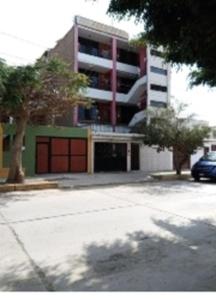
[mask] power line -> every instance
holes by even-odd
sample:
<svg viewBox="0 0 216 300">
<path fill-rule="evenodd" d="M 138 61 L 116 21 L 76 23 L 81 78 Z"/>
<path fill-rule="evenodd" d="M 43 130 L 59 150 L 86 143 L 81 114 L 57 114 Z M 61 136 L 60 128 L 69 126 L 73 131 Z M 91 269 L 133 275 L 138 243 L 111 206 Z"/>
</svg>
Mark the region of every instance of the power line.
<svg viewBox="0 0 216 300">
<path fill-rule="evenodd" d="M 50 47 L 37 43 L 36 43 L 32 41 L 25 39 L 22 38 L 12 34 L 4 32 L 0 32 L 0 35 L 2 35 L 18 40 L 24 42 L 28 44 L 34 45 L 36 47 L 44 48 L 48 48 Z"/>
<path fill-rule="evenodd" d="M 15 58 L 21 60 L 28 62 L 29 62 L 30 58 L 29 60 L 23 57 L 18 56 L 4 52 L 0 51 L 0 54 L 5 55 L 9 57 Z"/>
</svg>

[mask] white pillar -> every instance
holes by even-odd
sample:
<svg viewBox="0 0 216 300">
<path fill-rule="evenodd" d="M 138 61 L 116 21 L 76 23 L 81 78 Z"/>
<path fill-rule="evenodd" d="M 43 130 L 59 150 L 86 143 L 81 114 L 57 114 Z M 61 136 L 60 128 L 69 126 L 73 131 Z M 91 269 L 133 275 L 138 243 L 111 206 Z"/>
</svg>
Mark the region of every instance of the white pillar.
<svg viewBox="0 0 216 300">
<path fill-rule="evenodd" d="M 131 171 L 131 144 L 129 141 L 127 144 L 127 172 Z"/>
<path fill-rule="evenodd" d="M 94 167 L 95 163 L 94 165 L 95 155 L 95 143 L 92 139 L 91 148 L 92 146 L 91 153 L 91 174 L 94 174 Z"/>
</svg>

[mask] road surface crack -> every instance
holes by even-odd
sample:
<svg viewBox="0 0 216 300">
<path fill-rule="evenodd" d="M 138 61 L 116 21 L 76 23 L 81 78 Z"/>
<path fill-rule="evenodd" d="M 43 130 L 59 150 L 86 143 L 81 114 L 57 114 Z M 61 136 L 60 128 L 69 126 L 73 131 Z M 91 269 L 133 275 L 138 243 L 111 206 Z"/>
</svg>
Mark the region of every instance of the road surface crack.
<svg viewBox="0 0 216 300">
<path fill-rule="evenodd" d="M 10 231 L 14 237 L 17 243 L 21 249 L 24 254 L 27 258 L 32 268 L 40 280 L 43 285 L 45 289 L 45 290 L 50 292 L 55 290 L 52 284 L 47 278 L 44 272 L 37 264 L 30 255 L 26 248 L 24 244 L 21 240 L 19 236 L 14 228 L 7 219 L 1 211 L 0 210 L 0 215 L 4 221 Z"/>
</svg>

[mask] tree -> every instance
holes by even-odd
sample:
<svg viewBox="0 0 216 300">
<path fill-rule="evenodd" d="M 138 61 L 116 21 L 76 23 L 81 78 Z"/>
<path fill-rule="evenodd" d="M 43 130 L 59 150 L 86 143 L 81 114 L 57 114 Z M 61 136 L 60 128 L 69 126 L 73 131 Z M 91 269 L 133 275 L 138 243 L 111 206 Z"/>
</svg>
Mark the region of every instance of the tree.
<svg viewBox="0 0 216 300">
<path fill-rule="evenodd" d="M 143 142 L 145 145 L 152 146 L 156 146 L 158 152 L 163 151 L 167 149 L 178 155 L 174 155 L 174 165 L 177 175 L 181 174 L 182 167 L 191 155 L 196 153 L 198 147 L 203 147 L 203 143 L 204 139 L 208 137 L 210 132 L 210 128 L 204 125 L 198 124 L 194 120 L 193 115 L 189 115 L 186 117 L 181 117 L 185 109 L 185 105 L 181 104 L 177 104 L 177 107 L 175 108 L 171 106 L 165 109 L 150 109 L 146 111 L 146 121 L 139 125 L 133 130 L 144 135 Z"/>
<path fill-rule="evenodd" d="M 32 65 L 12 67 L 0 60 L 0 108 L 1 112 L 14 119 L 16 130 L 14 142 L 12 147 L 10 168 L 7 180 L 8 183 L 21 183 L 25 180 L 22 168 L 22 150 L 23 140 L 27 123 L 33 118 L 39 116 L 45 116 L 49 118 L 53 118 L 64 115 L 68 110 L 82 100 L 83 89 L 87 86 L 88 80 L 86 76 L 81 74 L 72 72 L 67 64 L 57 58 L 47 60 L 43 58 Z"/>
<path fill-rule="evenodd" d="M 144 31 L 141 35 L 141 40 L 149 43 L 155 46 L 163 46 L 166 58 L 169 62 L 178 64 L 195 65 L 196 69 L 191 74 L 191 80 L 192 84 L 207 84 L 212 87 L 216 85 L 216 27 L 215 22 L 216 0 L 210 0 L 135 0 L 131 1 L 127 0 L 111 0 L 108 13 L 116 16 L 120 19 L 124 17 L 135 17 L 136 21 L 144 23 Z"/>
</svg>

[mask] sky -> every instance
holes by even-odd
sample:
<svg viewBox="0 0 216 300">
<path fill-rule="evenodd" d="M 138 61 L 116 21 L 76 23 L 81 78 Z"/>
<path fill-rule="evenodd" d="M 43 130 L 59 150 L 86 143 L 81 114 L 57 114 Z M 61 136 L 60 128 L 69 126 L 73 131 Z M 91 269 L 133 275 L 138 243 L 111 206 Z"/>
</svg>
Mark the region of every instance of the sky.
<svg viewBox="0 0 216 300">
<path fill-rule="evenodd" d="M 143 24 L 135 24 L 133 20 L 125 20 L 120 22 L 108 16 L 106 13 L 110 0 L 98 0 L 94 2 L 91 0 L 36 0 L 0 0 L 0 57 L 5 59 L 10 64 L 25 64 L 33 62 L 36 58 L 40 57 L 45 50 L 54 46 L 57 40 L 61 39 L 72 26 L 75 15 L 80 15 L 124 30 L 128 32 L 131 38 L 133 37 L 143 29 Z M 190 89 L 188 80 L 189 68 L 184 65 L 178 72 L 176 68 L 172 68 L 171 85 L 171 94 L 173 98 L 188 104 L 188 112 L 196 114 L 197 119 L 207 120 L 210 125 L 216 125 L 216 89 L 211 89 L 207 87 L 201 86 Z"/>
</svg>

